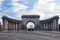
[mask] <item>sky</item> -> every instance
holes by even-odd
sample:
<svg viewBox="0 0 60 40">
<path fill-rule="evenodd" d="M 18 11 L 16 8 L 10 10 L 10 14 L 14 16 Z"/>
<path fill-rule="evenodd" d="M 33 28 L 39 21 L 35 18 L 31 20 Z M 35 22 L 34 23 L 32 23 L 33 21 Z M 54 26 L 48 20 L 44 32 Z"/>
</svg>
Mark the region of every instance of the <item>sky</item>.
<svg viewBox="0 0 60 40">
<path fill-rule="evenodd" d="M 14 19 L 21 20 L 21 16 L 24 15 L 40 15 L 40 20 L 42 20 L 50 18 L 56 15 L 60 17 L 60 0 L 0 0 L 0 22 L 2 23 L 2 21 L 1 17 L 4 15 L 5 15 L 9 17 Z M 60 24 L 60 20 L 59 18 L 59 22 Z"/>
</svg>

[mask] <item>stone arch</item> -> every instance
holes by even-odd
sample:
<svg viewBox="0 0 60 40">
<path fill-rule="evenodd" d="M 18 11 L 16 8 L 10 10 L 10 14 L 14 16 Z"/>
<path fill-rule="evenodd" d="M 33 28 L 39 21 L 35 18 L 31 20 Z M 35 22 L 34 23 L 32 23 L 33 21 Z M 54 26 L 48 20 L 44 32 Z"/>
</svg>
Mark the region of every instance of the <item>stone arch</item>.
<svg viewBox="0 0 60 40">
<path fill-rule="evenodd" d="M 30 21 L 27 21 L 26 26 L 27 28 L 27 24 L 30 22 L 32 22 L 34 24 L 34 28 L 35 30 L 35 26 L 36 26 L 34 21 L 33 20 L 28 20 Z"/>
</svg>

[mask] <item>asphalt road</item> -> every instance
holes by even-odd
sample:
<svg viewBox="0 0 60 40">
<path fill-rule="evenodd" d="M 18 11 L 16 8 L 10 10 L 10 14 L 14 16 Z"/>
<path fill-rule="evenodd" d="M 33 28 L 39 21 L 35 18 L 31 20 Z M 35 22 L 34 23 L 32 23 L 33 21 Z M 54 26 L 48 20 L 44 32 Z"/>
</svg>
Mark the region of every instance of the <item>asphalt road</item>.
<svg viewBox="0 0 60 40">
<path fill-rule="evenodd" d="M 34 34 L 33 32 L 29 32 L 21 31 L 22 32 L 18 32 L 6 33 L 0 33 L 0 40 L 60 40 L 59 36 L 57 37 L 46 36 Z"/>
</svg>

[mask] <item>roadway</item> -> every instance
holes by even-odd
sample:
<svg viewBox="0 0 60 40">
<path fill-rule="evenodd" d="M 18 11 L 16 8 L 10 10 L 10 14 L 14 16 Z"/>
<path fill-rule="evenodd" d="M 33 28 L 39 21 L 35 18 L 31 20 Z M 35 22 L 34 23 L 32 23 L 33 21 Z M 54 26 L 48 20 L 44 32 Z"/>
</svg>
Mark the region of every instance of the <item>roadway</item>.
<svg viewBox="0 0 60 40">
<path fill-rule="evenodd" d="M 32 31 L 22 31 L 18 32 L 9 32 L 7 33 L 3 32 L 5 33 L 0 32 L 0 40 L 60 40 L 60 36 L 55 37 L 57 36 L 53 36 L 41 35 L 36 33 Z"/>
</svg>

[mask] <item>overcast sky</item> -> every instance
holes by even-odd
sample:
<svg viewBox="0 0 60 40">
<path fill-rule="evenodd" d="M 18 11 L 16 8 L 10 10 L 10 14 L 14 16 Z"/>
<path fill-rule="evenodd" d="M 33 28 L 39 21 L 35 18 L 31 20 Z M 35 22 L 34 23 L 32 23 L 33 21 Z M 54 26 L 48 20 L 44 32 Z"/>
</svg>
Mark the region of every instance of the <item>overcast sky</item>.
<svg viewBox="0 0 60 40">
<path fill-rule="evenodd" d="M 2 17 L 4 15 L 5 15 L 12 18 L 16 19 L 21 20 L 21 15 L 40 15 L 40 20 L 47 19 L 52 17 L 56 15 L 58 15 L 60 18 L 60 0 L 0 0 L 0 22 L 2 22 L 1 16 Z M 60 24 L 60 21 L 59 22 Z"/>
</svg>

